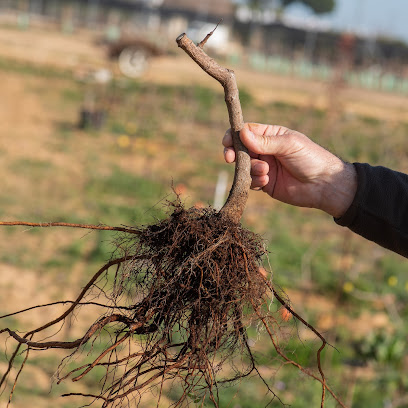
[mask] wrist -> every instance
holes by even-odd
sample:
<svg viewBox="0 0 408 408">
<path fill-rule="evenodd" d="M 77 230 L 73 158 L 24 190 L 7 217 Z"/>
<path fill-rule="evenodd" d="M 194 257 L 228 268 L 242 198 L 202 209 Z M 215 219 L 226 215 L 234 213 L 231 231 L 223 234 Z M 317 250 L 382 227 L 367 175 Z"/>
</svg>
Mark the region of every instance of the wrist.
<svg viewBox="0 0 408 408">
<path fill-rule="evenodd" d="M 322 194 L 321 209 L 335 218 L 339 218 L 343 216 L 353 202 L 357 189 L 357 173 L 353 164 L 344 162 L 339 159 L 339 163 L 330 173 L 326 181 Z"/>
</svg>

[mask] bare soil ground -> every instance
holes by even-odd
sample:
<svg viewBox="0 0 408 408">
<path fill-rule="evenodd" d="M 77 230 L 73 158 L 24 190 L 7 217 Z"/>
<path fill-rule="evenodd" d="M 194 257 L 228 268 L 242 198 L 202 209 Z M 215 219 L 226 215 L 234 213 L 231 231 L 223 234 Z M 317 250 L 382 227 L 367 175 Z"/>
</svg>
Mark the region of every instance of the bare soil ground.
<svg viewBox="0 0 408 408">
<path fill-rule="evenodd" d="M 70 35 L 55 31 L 50 32 L 42 29 L 34 28 L 27 31 L 20 31 L 13 28 L 0 27 L 0 55 L 36 64 L 61 67 L 75 70 L 79 73 L 87 69 L 108 68 L 116 70 L 115 64 L 107 60 L 106 51 L 103 46 L 97 44 L 102 34 L 83 30 Z M 260 73 L 244 67 L 230 67 L 235 70 L 239 86 L 249 91 L 258 101 L 266 103 L 274 101 L 286 102 L 291 104 L 324 108 L 328 102 L 329 84 L 322 82 L 291 77 L 284 77 L 270 73 Z M 342 91 L 340 102 L 346 112 L 372 117 L 388 119 L 399 119 L 406 116 L 408 112 L 407 96 L 373 91 L 357 88 L 347 88 Z M 201 84 L 211 87 L 218 87 L 214 80 L 204 75 L 198 67 L 191 63 L 188 57 L 178 50 L 174 41 L 174 49 L 170 50 L 172 55 L 152 59 L 148 70 L 144 75 L 144 80 L 165 84 Z M 279 118 L 271 118 L 271 121 L 279 121 Z"/>
</svg>

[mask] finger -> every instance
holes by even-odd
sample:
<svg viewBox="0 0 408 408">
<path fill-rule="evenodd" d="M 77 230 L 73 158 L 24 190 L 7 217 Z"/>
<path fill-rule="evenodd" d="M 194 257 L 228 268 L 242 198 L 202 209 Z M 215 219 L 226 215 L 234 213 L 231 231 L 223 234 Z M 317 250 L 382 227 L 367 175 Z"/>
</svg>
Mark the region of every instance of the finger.
<svg viewBox="0 0 408 408">
<path fill-rule="evenodd" d="M 251 162 L 251 176 L 262 176 L 267 175 L 269 171 L 269 167 L 268 163 L 262 160 L 252 159 Z"/>
<path fill-rule="evenodd" d="M 225 147 L 224 150 L 224 158 L 227 163 L 233 163 L 235 160 L 236 155 L 234 149 L 230 147 Z"/>
<path fill-rule="evenodd" d="M 240 133 L 240 137 L 243 144 L 250 150 L 256 153 L 261 154 L 273 154 L 271 151 L 270 141 L 273 136 L 265 136 L 265 133 L 260 133 L 256 132 L 256 133 L 248 128 L 243 128 Z"/>
<path fill-rule="evenodd" d="M 264 124 L 256 123 L 244 123 L 244 128 L 248 129 L 254 133 L 258 135 L 273 136 L 277 136 L 282 135 L 288 132 L 291 132 L 291 130 L 283 126 L 277 125 Z"/>
<path fill-rule="evenodd" d="M 256 190 L 260 190 L 266 186 L 268 184 L 269 180 L 269 176 L 268 175 L 265 175 L 261 176 L 253 176 L 252 179 L 251 185 L 251 189 Z"/>
<path fill-rule="evenodd" d="M 240 137 L 243 144 L 251 151 L 258 154 L 275 155 L 286 155 L 297 150 L 304 141 L 301 137 L 305 138 L 305 136 L 297 132 L 293 132 L 286 128 L 277 126 L 270 126 L 262 133 L 254 132 L 248 128 L 245 127 L 240 133 Z"/>
<path fill-rule="evenodd" d="M 232 130 L 228 129 L 225 134 L 223 138 L 222 143 L 226 148 L 224 151 L 225 158 L 228 163 L 231 163 L 235 161 L 235 152 L 233 153 L 229 153 L 227 149 L 232 148 L 233 148 L 233 143 Z M 248 151 L 249 154 L 251 158 L 258 158 L 259 156 L 258 154 L 250 151 Z"/>
<path fill-rule="evenodd" d="M 228 129 L 225 134 L 223 138 L 222 143 L 225 147 L 232 147 L 233 145 L 232 133 L 231 129 Z"/>
</svg>

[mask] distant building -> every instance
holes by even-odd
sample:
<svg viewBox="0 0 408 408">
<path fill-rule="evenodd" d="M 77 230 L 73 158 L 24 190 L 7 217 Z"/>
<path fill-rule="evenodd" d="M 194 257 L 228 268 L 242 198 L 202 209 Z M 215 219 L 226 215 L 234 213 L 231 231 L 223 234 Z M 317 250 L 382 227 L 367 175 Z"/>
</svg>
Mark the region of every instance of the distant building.
<svg viewBox="0 0 408 408">
<path fill-rule="evenodd" d="M 170 32 L 172 36 L 176 31 L 185 31 L 193 22 L 196 30 L 197 23 L 210 23 L 214 25 L 221 20 L 224 30 L 231 27 L 235 17 L 235 7 L 231 0 L 201 0 L 197 1 L 189 0 L 18 0 L 1 0 L 0 10 L 9 9 L 19 13 L 26 13 L 34 18 L 40 16 L 49 21 L 60 21 L 70 19 L 72 28 L 85 26 L 93 28 L 102 27 L 107 24 L 117 24 L 120 28 L 128 31 L 132 29 L 153 30 L 159 29 L 163 32 Z"/>
<path fill-rule="evenodd" d="M 222 23 L 206 47 L 213 47 L 222 53 L 228 52 L 236 55 L 240 54 L 242 44 L 247 50 L 246 55 L 257 53 L 266 56 L 282 56 L 288 60 L 297 61 L 304 58 L 312 63 L 336 64 L 341 54 L 341 33 L 331 31 L 326 27 L 308 26 L 306 21 L 291 22 L 266 13 L 263 19 L 243 18 L 239 7 L 231 0 L 7 0 L 0 0 L 0 18 L 3 11 L 8 10 L 21 15 L 19 21 L 26 24 L 39 20 L 58 23 L 67 30 L 73 30 L 77 27 L 99 28 L 105 30 L 109 27 L 112 35 L 124 34 L 129 35 L 139 34 L 154 37 L 164 46 L 166 42 L 170 43 L 182 32 L 187 32 L 192 39 L 200 41 L 222 18 Z M 405 70 L 408 63 L 408 49 L 406 44 L 388 39 L 366 38 L 355 36 L 352 49 L 348 53 L 351 64 L 356 67 L 365 67 L 380 64 L 395 72 Z"/>
<path fill-rule="evenodd" d="M 224 22 L 229 23 L 234 19 L 235 12 L 235 8 L 231 1 L 232 0 L 202 0 L 198 1 L 184 0 L 163 0 L 161 7 L 162 11 L 167 12 L 183 14 L 196 19 L 204 19 L 210 22 L 217 22 L 222 19 Z"/>
</svg>

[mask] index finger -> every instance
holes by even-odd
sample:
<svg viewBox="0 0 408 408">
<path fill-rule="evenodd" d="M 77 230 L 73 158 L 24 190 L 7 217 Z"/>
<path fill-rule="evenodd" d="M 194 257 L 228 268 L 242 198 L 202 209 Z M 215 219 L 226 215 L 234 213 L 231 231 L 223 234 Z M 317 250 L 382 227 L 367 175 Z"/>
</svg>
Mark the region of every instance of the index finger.
<svg viewBox="0 0 408 408">
<path fill-rule="evenodd" d="M 227 130 L 222 140 L 222 144 L 226 147 L 233 147 L 233 143 L 232 134 L 231 128 Z"/>
</svg>

